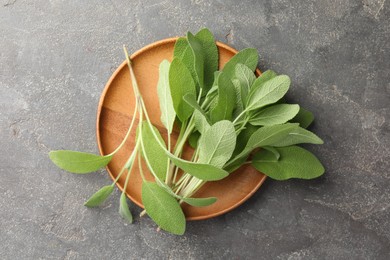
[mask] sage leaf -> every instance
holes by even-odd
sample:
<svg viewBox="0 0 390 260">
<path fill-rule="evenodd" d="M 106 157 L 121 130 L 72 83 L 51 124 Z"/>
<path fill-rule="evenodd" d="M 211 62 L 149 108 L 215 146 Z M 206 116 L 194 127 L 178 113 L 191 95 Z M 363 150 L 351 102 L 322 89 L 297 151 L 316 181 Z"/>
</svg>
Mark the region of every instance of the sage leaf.
<svg viewBox="0 0 390 260">
<path fill-rule="evenodd" d="M 145 120 L 142 124 L 142 134 L 141 136 L 143 144 L 143 148 L 142 153 L 147 155 L 147 159 L 153 171 L 160 180 L 164 181 L 166 177 L 166 173 L 168 166 L 168 162 L 166 154 L 167 147 L 166 149 L 165 143 L 160 133 L 157 128 L 153 126 L 153 130 L 155 134 L 153 134 L 149 125 Z M 159 137 L 157 142 L 155 136 Z"/>
<path fill-rule="evenodd" d="M 93 154 L 82 152 L 73 151 L 67 150 L 58 150 L 56 151 L 52 151 L 49 153 L 49 157 L 56 166 L 62 169 L 73 173 L 82 174 L 93 172 L 107 165 L 112 159 L 112 155 L 101 156 Z"/>
<path fill-rule="evenodd" d="M 114 189 L 114 186 L 110 185 L 108 185 L 103 187 L 95 193 L 86 201 L 84 205 L 88 207 L 95 207 L 101 205 L 112 193 Z"/>
<path fill-rule="evenodd" d="M 239 80 L 237 79 L 232 79 L 232 82 L 235 89 L 236 98 L 235 99 L 235 108 L 233 112 L 233 118 L 235 118 L 239 115 L 241 114 L 241 113 L 244 109 L 244 103 L 241 96 L 241 85 Z"/>
<path fill-rule="evenodd" d="M 236 65 L 240 63 L 247 66 L 247 67 L 253 71 L 256 69 L 258 62 L 258 54 L 256 49 L 251 48 L 247 48 L 242 50 L 236 54 L 227 62 L 223 68 L 223 72 L 224 72 L 231 77 L 233 77 L 235 72 L 235 69 Z"/>
<path fill-rule="evenodd" d="M 201 135 L 200 134 L 198 131 L 193 132 L 189 137 L 188 140 L 189 145 L 194 149 L 196 149 L 197 148 L 199 139 Z"/>
<path fill-rule="evenodd" d="M 185 37 L 180 37 L 176 42 L 174 48 L 174 58 L 176 58 L 180 60 L 186 66 L 189 71 L 196 86 L 198 91 L 197 77 L 195 69 L 195 58 L 193 50 L 192 50 L 188 41 Z"/>
<path fill-rule="evenodd" d="M 271 79 L 275 78 L 277 75 L 274 71 L 270 70 L 266 70 L 268 71 L 263 72 L 255 81 L 251 86 L 250 93 L 252 93 L 256 91 L 263 86 L 263 84 Z"/>
<path fill-rule="evenodd" d="M 218 68 L 219 57 L 218 51 L 213 34 L 206 28 L 199 30 L 195 37 L 202 45 L 204 56 L 204 88 L 206 93 L 210 89 L 213 84 L 214 77 L 214 73 Z"/>
<path fill-rule="evenodd" d="M 207 116 L 206 114 L 203 110 L 199 105 L 196 100 L 196 96 L 192 94 L 188 93 L 190 94 L 186 94 L 183 98 L 185 102 L 186 102 L 192 107 L 203 115 L 206 119 L 208 122 L 207 118 Z"/>
<path fill-rule="evenodd" d="M 285 123 L 290 120 L 298 113 L 299 109 L 299 105 L 279 104 L 275 105 L 273 105 L 261 110 L 255 114 L 250 117 L 249 122 L 250 124 L 258 126 L 263 126 L 270 125 L 281 124 Z"/>
<path fill-rule="evenodd" d="M 167 153 L 168 156 L 176 166 L 193 176 L 199 179 L 207 181 L 214 181 L 222 179 L 228 176 L 229 174 L 228 172 L 224 170 L 209 164 L 200 163 L 188 161 L 184 160 L 169 153 Z"/>
<path fill-rule="evenodd" d="M 314 116 L 313 113 L 308 110 L 301 107 L 298 113 L 291 121 L 291 122 L 295 122 L 300 124 L 300 126 L 304 128 L 308 128 L 314 120 Z"/>
<path fill-rule="evenodd" d="M 172 97 L 171 95 L 169 83 L 169 70 L 170 64 L 167 60 L 163 60 L 160 64 L 159 69 L 159 78 L 157 86 L 157 92 L 159 99 L 160 108 L 161 114 L 161 121 L 166 128 L 169 134 L 171 135 L 176 115 L 173 105 Z"/>
<path fill-rule="evenodd" d="M 186 94 L 183 98 L 187 103 L 195 109 L 194 113 L 193 114 L 195 127 L 200 133 L 204 133 L 210 126 L 210 122 L 206 114 L 199 105 L 196 100 L 196 97 L 192 94 Z"/>
<path fill-rule="evenodd" d="M 252 165 L 258 170 L 273 179 L 278 180 L 286 180 L 291 178 L 308 179 L 312 179 L 321 176 L 325 170 L 319 160 L 310 152 L 298 146 L 288 146 L 290 147 L 277 148 L 277 150 L 280 154 L 280 158 L 277 162 L 272 160 L 274 155 L 270 152 L 266 150 L 261 150 L 252 158 Z"/>
<path fill-rule="evenodd" d="M 204 86 L 204 55 L 202 45 L 194 35 L 190 32 L 188 32 L 187 35 L 187 39 L 189 43 L 191 49 L 193 53 L 194 59 L 194 65 L 193 65 L 195 69 L 196 79 L 197 85 L 201 88 L 205 87 Z"/>
<path fill-rule="evenodd" d="M 121 217 L 130 223 L 134 222 L 133 221 L 133 217 L 129 209 L 129 206 L 128 206 L 126 194 L 123 191 L 120 198 L 120 200 L 119 213 Z"/>
<path fill-rule="evenodd" d="M 222 72 L 218 78 L 218 94 L 215 106 L 210 108 L 210 119 L 213 124 L 217 122 L 225 119 L 227 120 L 231 120 L 233 111 L 235 107 L 235 102 L 231 101 L 234 101 L 236 96 L 235 89 L 231 80 L 230 79 L 228 74 Z"/>
<path fill-rule="evenodd" d="M 288 90 L 290 85 L 290 81 L 289 77 L 285 75 L 280 75 L 282 76 L 277 76 L 265 82 L 260 88 L 256 88 L 252 93 L 252 90 L 248 98 L 247 105 L 247 110 L 249 111 L 258 109 L 265 106 L 276 102 L 284 96 Z M 256 86 L 256 80 L 254 84 Z"/>
<path fill-rule="evenodd" d="M 178 117 L 182 122 L 189 118 L 193 112 L 194 109 L 184 101 L 182 97 L 187 94 L 191 94 L 196 95 L 196 91 L 195 84 L 191 75 L 189 71 L 185 65 L 180 60 L 175 58 L 172 62 L 169 71 L 169 82 L 173 104 L 175 110 Z"/>
<path fill-rule="evenodd" d="M 265 146 L 261 148 L 264 149 L 270 152 L 274 155 L 274 161 L 278 161 L 280 157 L 280 153 L 278 152 L 276 148 L 269 146 Z"/>
<path fill-rule="evenodd" d="M 192 206 L 199 207 L 203 207 L 211 205 L 217 201 L 217 198 L 215 197 L 210 197 L 206 198 L 182 198 L 183 201 Z"/>
<path fill-rule="evenodd" d="M 254 82 L 255 82 L 256 78 L 252 70 L 244 64 L 238 63 L 235 68 L 235 77 L 239 82 L 240 88 L 239 86 L 241 100 L 243 104 L 246 104 L 247 97 L 249 93 L 250 89 Z"/>
<path fill-rule="evenodd" d="M 301 127 L 299 127 L 288 133 L 288 134 L 285 138 L 273 144 L 273 146 L 278 147 L 290 146 L 291 145 L 304 143 L 317 144 L 323 144 L 323 141 L 318 136 L 311 132 Z"/>
<path fill-rule="evenodd" d="M 235 150 L 233 153 L 233 157 L 237 155 L 241 152 L 242 152 L 248 142 L 248 141 L 255 131 L 259 129 L 260 127 L 248 124 L 244 127 L 246 128 L 242 130 L 237 137 L 236 146 Z"/>
<path fill-rule="evenodd" d="M 142 202 L 144 206 L 147 213 L 156 224 L 161 228 L 169 232 L 177 235 L 181 235 L 185 233 L 186 222 L 184 214 L 182 210 L 178 201 L 174 197 L 169 194 L 162 188 L 155 183 L 145 181 L 142 185 Z"/>
<path fill-rule="evenodd" d="M 210 164 L 221 169 L 230 158 L 235 148 L 236 144 L 236 137 L 234 124 L 231 121 L 223 120 L 216 123 L 209 128 L 201 137 L 199 141 L 199 163 L 203 163 Z"/>
</svg>

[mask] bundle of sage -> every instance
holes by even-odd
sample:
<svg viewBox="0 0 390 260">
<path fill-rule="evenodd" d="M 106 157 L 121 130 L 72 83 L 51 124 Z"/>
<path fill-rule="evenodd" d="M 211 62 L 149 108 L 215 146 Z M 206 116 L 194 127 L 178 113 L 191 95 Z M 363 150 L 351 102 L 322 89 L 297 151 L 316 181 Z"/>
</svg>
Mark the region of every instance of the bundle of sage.
<svg viewBox="0 0 390 260">
<path fill-rule="evenodd" d="M 249 164 L 272 179 L 283 180 L 292 178 L 311 179 L 324 174 L 324 168 L 316 157 L 304 148 L 296 146 L 303 143 L 318 144 L 324 143 L 319 137 L 306 129 L 310 125 L 314 118 L 312 113 L 296 104 L 285 104 L 283 98 L 290 86 L 290 78 L 285 75 L 278 75 L 269 69 L 256 78 L 255 70 L 258 63 L 258 55 L 257 50 L 250 48 L 242 50 L 229 60 L 222 69 L 218 70 L 219 59 L 218 52 L 214 37 L 208 29 L 203 29 L 194 35 L 188 31 L 186 36 L 178 39 L 174 48 L 174 56 L 171 63 L 164 59 L 160 64 L 157 88 L 161 113 L 161 121 L 166 128 L 167 140 L 165 141 L 150 119 L 133 71 L 132 63 L 124 47 L 135 96 L 135 109 L 129 129 L 123 141 L 112 153 L 102 156 L 80 152 L 64 150 L 52 151 L 49 155 L 51 159 L 59 168 L 78 174 L 93 172 L 107 165 L 113 157 L 125 144 L 133 127 L 137 128 L 135 146 L 126 163 L 112 184 L 103 187 L 86 201 L 85 206 L 90 207 L 98 206 L 108 198 L 121 175 L 126 173 L 126 180 L 120 200 L 119 214 L 126 220 L 132 222 L 133 218 L 128 206 L 125 191 L 136 161 L 139 166 L 139 173 L 142 177 L 142 201 L 146 212 L 160 228 L 174 234 L 181 234 L 185 232 L 186 220 L 180 204 L 185 203 L 195 207 L 207 206 L 217 202 L 217 197 L 195 198 L 196 193 L 206 182 L 221 180 L 244 164 Z M 194 150 L 191 160 L 182 159 L 182 152 L 187 142 Z M 181 128 L 175 146 L 170 143 L 175 122 Z M 146 181 L 142 167 L 141 159 L 145 162 L 155 181 Z"/>
</svg>

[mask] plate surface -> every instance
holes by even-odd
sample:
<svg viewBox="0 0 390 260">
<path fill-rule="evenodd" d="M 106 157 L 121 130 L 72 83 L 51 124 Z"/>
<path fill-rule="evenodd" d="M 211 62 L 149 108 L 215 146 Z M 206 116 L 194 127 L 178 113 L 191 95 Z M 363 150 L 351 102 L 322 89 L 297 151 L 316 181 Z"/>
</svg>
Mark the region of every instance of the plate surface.
<svg viewBox="0 0 390 260">
<path fill-rule="evenodd" d="M 97 115 L 97 139 L 99 150 L 102 155 L 111 153 L 121 143 L 128 129 L 134 109 L 134 96 L 132 89 L 130 76 L 126 62 L 123 62 L 113 74 L 106 85 L 100 99 Z M 206 183 L 193 197 L 208 197 L 213 196 L 218 198 L 217 202 L 207 207 L 193 207 L 186 204 L 182 205 L 187 220 L 199 220 L 214 217 L 227 212 L 238 206 L 252 196 L 265 180 L 266 176 L 260 173 L 249 165 L 245 165 L 221 181 Z M 160 62 L 165 59 L 172 61 L 174 44 L 177 38 L 170 38 L 149 45 L 134 53 L 131 57 L 136 78 L 142 95 L 152 121 L 165 139 L 167 134 L 160 120 L 160 113 L 156 87 L 159 75 L 158 71 Z M 132 132 L 126 144 L 113 158 L 107 168 L 111 178 L 115 179 L 129 156 L 134 146 L 135 131 Z M 138 165 L 134 165 L 134 170 L 130 178 L 126 192 L 129 198 L 138 206 L 143 207 L 141 197 L 141 190 L 142 180 L 138 171 Z M 219 53 L 219 66 L 222 67 L 237 51 L 224 44 L 217 42 Z M 126 174 L 125 172 L 118 181 L 117 186 L 122 190 L 125 182 Z M 143 165 L 147 180 L 153 180 L 145 165 Z M 177 137 L 177 132 L 173 134 L 173 140 Z"/>
</svg>

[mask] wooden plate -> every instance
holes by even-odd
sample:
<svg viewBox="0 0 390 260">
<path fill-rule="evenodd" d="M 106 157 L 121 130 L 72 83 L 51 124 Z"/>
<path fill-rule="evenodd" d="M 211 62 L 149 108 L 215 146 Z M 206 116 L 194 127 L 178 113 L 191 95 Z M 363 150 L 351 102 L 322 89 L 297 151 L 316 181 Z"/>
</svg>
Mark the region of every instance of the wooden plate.
<svg viewBox="0 0 390 260">
<path fill-rule="evenodd" d="M 111 77 L 106 85 L 99 102 L 97 116 L 97 141 L 101 155 L 110 153 L 121 143 L 128 129 L 134 109 L 134 96 L 132 89 L 130 76 L 126 62 L 123 62 Z M 194 197 L 207 197 L 214 196 L 218 198 L 218 202 L 206 207 L 193 207 L 183 203 L 183 210 L 188 220 L 200 220 L 218 216 L 235 208 L 251 197 L 264 181 L 266 177 L 247 164 L 223 180 L 215 182 L 209 182 L 196 193 Z M 164 138 L 166 138 L 165 129 L 160 121 L 160 113 L 156 87 L 158 79 L 159 64 L 163 59 L 172 60 L 174 44 L 178 38 L 171 38 L 148 45 L 135 53 L 131 57 L 133 66 L 140 90 L 152 121 L 160 131 Z M 115 179 L 133 149 L 135 132 L 133 132 L 126 144 L 114 157 L 107 168 L 111 178 Z M 135 165 L 126 192 L 129 198 L 138 206 L 143 207 L 141 197 L 141 190 L 142 180 L 138 171 L 138 165 Z M 238 51 L 218 41 L 219 54 L 220 60 L 220 68 Z M 124 185 L 126 174 L 124 173 L 116 185 L 122 190 Z M 146 172 L 146 179 L 153 180 L 150 174 Z M 174 133 L 173 140 L 178 135 Z M 144 164 L 143 169 L 148 169 Z"/>
</svg>

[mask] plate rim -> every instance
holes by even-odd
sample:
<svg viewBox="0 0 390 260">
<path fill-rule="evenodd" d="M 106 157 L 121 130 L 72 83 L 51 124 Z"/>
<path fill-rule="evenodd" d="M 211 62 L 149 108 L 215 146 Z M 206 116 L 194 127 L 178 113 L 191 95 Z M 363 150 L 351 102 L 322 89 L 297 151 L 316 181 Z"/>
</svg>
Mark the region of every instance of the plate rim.
<svg viewBox="0 0 390 260">
<path fill-rule="evenodd" d="M 105 99 L 107 93 L 112 83 L 120 71 L 127 65 L 127 61 L 125 59 L 117 68 L 112 74 L 106 84 L 100 96 L 96 116 L 96 137 L 99 151 L 100 155 L 104 156 L 100 133 L 99 127 L 100 125 L 100 117 Z M 253 189 L 240 200 L 235 203 L 231 206 L 217 212 L 212 213 L 193 217 L 186 217 L 186 220 L 192 221 L 195 220 L 203 220 L 213 218 L 224 214 L 240 206 L 251 197 L 257 191 L 267 178 L 267 176 L 263 174 L 263 177 Z M 163 39 L 149 44 L 141 48 L 130 55 L 130 59 L 133 59 L 144 52 L 161 45 L 168 44 L 176 42 L 179 37 L 172 37 Z M 216 41 L 217 47 L 223 48 L 235 54 L 239 52 L 232 47 L 222 42 Z M 135 204 L 140 208 L 144 209 L 143 204 L 136 201 L 131 198 L 129 194 L 125 191 L 126 196 Z M 108 165 L 105 168 L 109 175 L 114 182 L 115 178 Z M 123 188 L 118 181 L 116 185 L 121 192 L 123 191 Z M 263 73 L 256 67 L 256 75 L 259 76 Z"/>
</svg>

